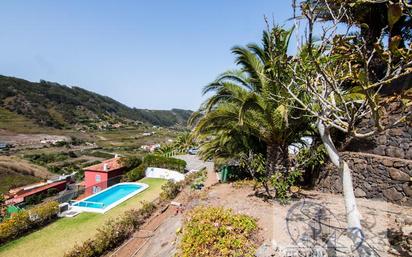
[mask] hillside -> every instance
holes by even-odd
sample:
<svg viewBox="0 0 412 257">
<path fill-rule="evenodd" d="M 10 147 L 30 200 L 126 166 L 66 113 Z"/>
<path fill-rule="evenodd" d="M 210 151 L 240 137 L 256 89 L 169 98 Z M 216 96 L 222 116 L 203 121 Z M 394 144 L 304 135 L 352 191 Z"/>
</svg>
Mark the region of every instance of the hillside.
<svg viewBox="0 0 412 257">
<path fill-rule="evenodd" d="M 67 128 L 76 126 L 78 128 L 96 128 L 102 126 L 140 122 L 166 127 L 175 126 L 185 126 L 188 119 L 192 111 L 178 109 L 166 110 L 151 110 L 131 108 L 109 97 L 100 95 L 96 93 L 77 87 L 70 87 L 53 82 L 43 81 L 37 83 L 17 78 L 4 76 L 0 76 L 0 107 L 24 116 L 43 126 L 58 128 Z"/>
</svg>

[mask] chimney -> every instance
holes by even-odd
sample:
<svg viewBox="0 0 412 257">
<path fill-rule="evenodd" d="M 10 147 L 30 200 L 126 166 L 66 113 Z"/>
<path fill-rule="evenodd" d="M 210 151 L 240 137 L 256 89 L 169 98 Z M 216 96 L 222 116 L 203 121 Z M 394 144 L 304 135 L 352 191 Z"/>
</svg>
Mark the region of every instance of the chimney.
<svg viewBox="0 0 412 257">
<path fill-rule="evenodd" d="M 104 163 L 103 168 L 104 171 L 108 171 L 109 167 L 110 166 L 106 163 Z"/>
</svg>

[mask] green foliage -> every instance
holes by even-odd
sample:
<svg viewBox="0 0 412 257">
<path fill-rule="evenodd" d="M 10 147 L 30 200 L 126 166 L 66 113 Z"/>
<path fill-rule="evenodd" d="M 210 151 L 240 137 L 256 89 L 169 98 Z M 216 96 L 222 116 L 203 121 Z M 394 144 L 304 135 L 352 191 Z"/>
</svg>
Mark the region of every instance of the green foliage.
<svg viewBox="0 0 412 257">
<path fill-rule="evenodd" d="M 125 181 L 136 181 L 145 177 L 145 170 L 146 170 L 148 166 L 144 165 L 146 164 L 142 164 L 137 167 L 133 169 L 125 174 Z"/>
<path fill-rule="evenodd" d="M 131 236 L 134 231 L 138 229 L 151 214 L 156 210 L 156 206 L 152 203 L 144 203 L 140 210 L 134 210 L 126 211 L 122 216 L 115 220 L 109 220 L 103 227 L 99 228 L 97 234 L 91 239 L 89 239 L 82 243 L 76 245 L 69 251 L 64 254 L 64 257 L 88 257 L 101 256 L 108 251 L 114 249 Z"/>
<path fill-rule="evenodd" d="M 294 61 L 288 54 L 289 41 L 293 31 L 279 27 L 274 28 L 263 32 L 261 45 L 251 43 L 244 47 L 236 46 L 232 48 L 239 70 L 223 72 L 216 80 L 205 87 L 203 93 L 212 94 L 202 105 L 200 109 L 191 120 L 194 125 L 194 134 L 205 143 L 201 144 L 200 155 L 204 158 L 225 158 L 231 160 L 237 160 L 240 153 L 247 153 L 251 151 L 265 155 L 265 167 L 262 172 L 267 182 L 274 173 L 289 168 L 288 146 L 294 143 L 298 143 L 307 132 L 310 119 L 305 110 L 301 108 L 293 108 L 298 101 L 292 98 L 284 97 L 288 94 L 287 90 L 283 85 L 289 84 L 294 79 L 294 73 L 287 67 Z M 295 93 L 299 101 L 307 98 L 306 91 L 296 89 Z"/>
<path fill-rule="evenodd" d="M 113 154 L 100 151 L 89 151 L 91 152 L 86 151 L 85 154 L 86 155 L 100 158 L 109 159 L 114 157 L 114 155 Z"/>
<path fill-rule="evenodd" d="M 323 144 L 315 146 L 300 149 L 296 157 L 297 165 L 301 170 L 305 170 L 305 172 L 313 173 L 316 169 L 318 169 L 325 163 L 325 159 L 327 155 L 326 150 Z"/>
<path fill-rule="evenodd" d="M 38 204 L 48 197 L 50 197 L 56 195 L 58 192 L 59 191 L 55 188 L 51 188 L 46 191 L 48 192 L 33 195 L 29 196 L 25 199 L 25 202 L 26 206 L 29 206 Z"/>
<path fill-rule="evenodd" d="M 256 250 L 256 246 L 252 238 L 257 229 L 256 220 L 246 215 L 234 214 L 230 209 L 228 210 L 218 207 L 206 207 L 202 206 L 195 209 L 188 214 L 188 219 L 184 225 L 182 239 L 179 247 L 177 256 L 186 257 L 193 257 L 191 256 L 204 257 L 214 256 L 217 257 L 236 257 L 234 256 L 250 257 L 254 256 Z"/>
<path fill-rule="evenodd" d="M 181 190 L 183 185 L 183 183 L 177 183 L 171 180 L 168 181 L 168 182 L 163 185 L 162 186 L 162 191 L 160 195 L 160 198 L 163 200 L 170 200 L 175 198 Z"/>
<path fill-rule="evenodd" d="M 67 153 L 62 152 L 64 153 L 50 153 L 48 154 L 44 153 L 38 154 L 24 155 L 24 158 L 36 164 L 44 166 L 46 164 L 60 161 L 64 161 L 70 158 L 70 155 Z"/>
<path fill-rule="evenodd" d="M 29 209 L 18 212 L 14 214 L 10 218 L 3 221 L 0 225 L 0 244 L 13 240 L 23 235 L 32 230 L 36 229 L 45 225 L 49 223 L 53 220 L 57 218 L 58 208 L 58 202 L 48 202 Z"/>
<path fill-rule="evenodd" d="M 130 157 L 122 158 L 122 164 L 125 165 L 126 169 L 126 170 L 130 170 L 135 168 L 142 164 L 142 159 L 140 157 L 132 156 Z"/>
<path fill-rule="evenodd" d="M 91 92 L 78 87 L 70 87 L 42 80 L 40 83 L 36 83 L 12 77 L 0 76 L 0 103 L 4 103 L 4 99 L 8 98 L 7 105 L 0 105 L 11 111 L 34 120 L 40 125 L 61 128 L 69 127 L 75 124 L 82 124 L 90 128 L 96 127 L 96 123 L 104 121 L 113 124 L 120 122 L 139 121 L 161 126 L 171 126 L 180 125 L 185 126 L 188 119 L 192 112 L 190 111 L 177 109 L 167 110 L 151 110 L 130 108 L 108 97 Z"/>
<path fill-rule="evenodd" d="M 159 155 L 149 154 L 144 157 L 143 162 L 146 166 L 151 167 L 163 168 L 177 171 L 182 172 L 183 172 L 186 166 L 186 162 L 183 160 L 178 159 L 174 158 L 161 156 Z"/>
<path fill-rule="evenodd" d="M 291 187 L 296 185 L 297 181 L 298 183 L 302 175 L 302 173 L 298 170 L 295 169 L 288 173 L 277 173 L 272 176 L 270 181 L 272 186 L 274 187 L 276 193 L 275 197 L 281 204 L 285 204 L 289 202 L 290 198 L 290 189 Z"/>
</svg>

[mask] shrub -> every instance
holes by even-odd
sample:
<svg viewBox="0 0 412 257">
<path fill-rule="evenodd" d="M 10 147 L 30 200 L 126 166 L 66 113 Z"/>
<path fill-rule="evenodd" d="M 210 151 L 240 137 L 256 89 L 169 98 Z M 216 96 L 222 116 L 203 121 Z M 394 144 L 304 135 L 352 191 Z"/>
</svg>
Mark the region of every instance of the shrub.
<svg viewBox="0 0 412 257">
<path fill-rule="evenodd" d="M 146 165 L 142 164 L 141 165 L 133 169 L 125 174 L 126 180 L 127 181 L 136 181 L 145 177 L 145 171 L 147 167 Z"/>
<path fill-rule="evenodd" d="M 229 256 L 241 256 L 250 257 L 254 256 L 256 250 L 256 246 L 253 240 L 253 237 L 257 229 L 256 220 L 246 215 L 235 214 L 229 209 L 225 209 L 218 207 L 203 207 L 196 208 L 189 213 L 188 219 L 184 225 L 182 239 L 178 251 L 178 256 L 185 257 L 190 257 L 195 256 L 199 257 L 214 256 L 218 257 Z"/>
<path fill-rule="evenodd" d="M 4 243 L 17 238 L 25 234 L 31 230 L 38 228 L 45 225 L 49 223 L 57 217 L 58 209 L 58 202 L 48 202 L 43 204 L 36 206 L 30 209 L 18 212 L 12 215 L 12 217 L 3 221 L 0 225 L 0 244 Z"/>
<path fill-rule="evenodd" d="M 131 210 L 127 211 L 119 218 L 115 220 L 109 220 L 103 227 L 99 229 L 97 234 L 91 239 L 85 241 L 81 244 L 75 245 L 73 249 L 65 253 L 64 257 L 85 257 L 100 256 L 110 250 L 115 248 L 125 240 L 130 237 L 133 232 L 141 226 L 148 217 L 155 211 L 156 207 L 153 203 L 143 203 L 142 209 L 136 210 Z"/>
<path fill-rule="evenodd" d="M 300 178 L 301 178 L 302 174 L 300 171 L 295 169 L 288 173 L 281 173 L 279 172 L 275 174 L 271 177 L 271 183 L 274 188 L 275 188 L 277 201 L 278 200 L 281 204 L 286 204 L 290 200 L 290 196 L 289 191 L 292 186 L 296 185 Z"/>
<path fill-rule="evenodd" d="M 183 183 L 177 183 L 171 180 L 168 181 L 168 182 L 161 186 L 162 190 L 160 197 L 163 200 L 170 200 L 175 198 L 181 190 L 183 185 L 181 184 Z"/>
<path fill-rule="evenodd" d="M 155 167 L 168 169 L 175 170 L 181 172 L 183 172 L 186 166 L 186 162 L 183 160 L 167 157 L 151 154 L 144 156 L 143 163 L 145 164 L 149 167 Z"/>
<path fill-rule="evenodd" d="M 142 163 L 142 159 L 138 157 L 134 156 L 130 157 L 124 158 L 122 158 L 122 164 L 127 168 L 125 169 L 129 170 L 133 169 L 137 167 Z"/>
</svg>

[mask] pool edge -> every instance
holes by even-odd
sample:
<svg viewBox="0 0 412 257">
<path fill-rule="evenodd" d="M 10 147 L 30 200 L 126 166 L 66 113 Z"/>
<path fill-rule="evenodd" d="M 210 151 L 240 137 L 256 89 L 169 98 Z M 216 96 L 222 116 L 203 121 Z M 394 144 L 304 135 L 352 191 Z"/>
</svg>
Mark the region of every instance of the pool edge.
<svg viewBox="0 0 412 257">
<path fill-rule="evenodd" d="M 140 188 L 134 192 L 126 196 L 107 206 L 106 208 L 102 209 L 92 208 L 86 207 L 72 206 L 73 210 L 81 212 L 88 212 L 104 214 L 105 213 L 111 209 L 115 207 L 129 199 L 149 188 L 149 185 L 144 183 L 138 182 L 125 182 L 114 185 L 114 186 L 123 185 L 131 185 L 129 184 L 138 185 L 142 187 Z M 92 195 L 87 197 L 77 202 L 81 202 L 98 194 L 94 194 Z M 99 194 L 104 192 L 112 188 L 113 188 L 113 186 L 105 189 L 97 193 Z"/>
</svg>

